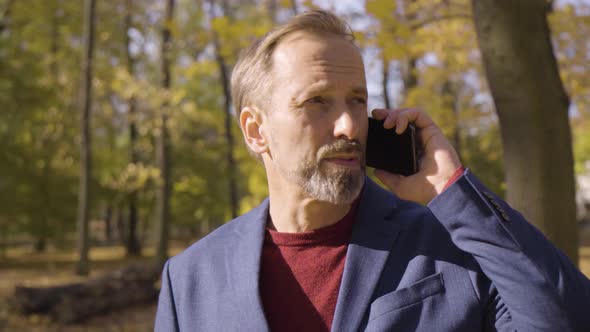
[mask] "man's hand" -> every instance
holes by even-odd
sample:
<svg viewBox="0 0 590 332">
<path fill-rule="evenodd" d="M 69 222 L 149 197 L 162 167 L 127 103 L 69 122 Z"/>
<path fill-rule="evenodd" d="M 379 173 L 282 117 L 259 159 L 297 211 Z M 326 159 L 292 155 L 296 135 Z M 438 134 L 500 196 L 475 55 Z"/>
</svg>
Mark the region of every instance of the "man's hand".
<svg viewBox="0 0 590 332">
<path fill-rule="evenodd" d="M 443 134 L 439 127 L 422 111 L 415 109 L 400 109 L 396 110 L 376 109 L 371 112 L 375 119 L 384 120 L 384 127 L 388 129 L 395 127 L 396 133 L 400 134 L 405 131 L 410 122 L 415 126 L 418 139 L 422 145 L 423 155 L 419 163 L 419 172 L 408 177 L 376 169 L 374 173 L 388 188 L 400 198 L 426 204 L 443 191 L 445 186 L 454 173 L 461 165 L 458 155 L 453 147 Z"/>
</svg>

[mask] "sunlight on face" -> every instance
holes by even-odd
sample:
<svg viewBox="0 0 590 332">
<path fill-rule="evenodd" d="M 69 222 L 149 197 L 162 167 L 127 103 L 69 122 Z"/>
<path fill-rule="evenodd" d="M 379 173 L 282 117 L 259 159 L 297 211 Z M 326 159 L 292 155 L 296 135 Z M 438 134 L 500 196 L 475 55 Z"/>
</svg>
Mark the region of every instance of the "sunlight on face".
<svg viewBox="0 0 590 332">
<path fill-rule="evenodd" d="M 312 198 L 337 204 L 351 203 L 358 195 L 364 183 L 365 167 L 364 155 L 367 129 L 366 83 L 363 63 L 358 49 L 349 41 L 337 36 L 319 36 L 297 32 L 289 36 L 279 44 L 273 58 L 273 84 L 271 100 L 272 107 L 268 113 L 270 132 L 270 161 L 278 176 L 300 187 Z"/>
</svg>

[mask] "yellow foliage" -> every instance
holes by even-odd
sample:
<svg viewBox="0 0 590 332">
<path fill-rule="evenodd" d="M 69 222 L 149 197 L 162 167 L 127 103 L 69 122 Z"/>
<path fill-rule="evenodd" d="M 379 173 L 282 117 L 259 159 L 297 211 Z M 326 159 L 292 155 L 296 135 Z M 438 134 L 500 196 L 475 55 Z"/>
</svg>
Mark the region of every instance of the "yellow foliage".
<svg viewBox="0 0 590 332">
<path fill-rule="evenodd" d="M 165 20 L 163 26 L 164 24 L 164 28 L 168 29 L 170 32 L 171 36 L 173 40 L 177 37 L 179 36 L 179 28 L 175 20 L 173 19 L 171 20 Z"/>
<path fill-rule="evenodd" d="M 221 16 L 213 19 L 212 22 L 212 27 L 215 34 L 216 32 L 219 42 L 221 55 L 230 62 L 233 62 L 240 50 L 252 43 L 254 39 L 260 37 L 270 30 L 270 20 L 264 16 L 255 16 L 250 19 L 238 20 L 232 20 L 227 16 Z"/>
<path fill-rule="evenodd" d="M 588 58 L 590 53 L 590 48 L 588 44 L 588 37 L 590 34 L 590 14 L 589 16 L 590 5 L 586 5 L 579 4 L 577 9 L 572 5 L 564 6 L 553 11 L 549 17 L 549 21 L 552 32 L 556 55 L 560 70 L 561 77 L 567 91 L 571 98 L 571 100 L 576 106 L 581 116 L 590 117 L 590 74 L 590 62 Z"/>
<path fill-rule="evenodd" d="M 122 192 L 130 192 L 139 190 L 143 188 L 151 181 L 156 181 L 159 177 L 159 170 L 155 167 L 143 165 L 142 163 L 135 164 L 133 163 L 128 163 L 124 169 L 122 169 L 117 173 L 104 174 L 100 180 L 101 184 L 107 188 Z"/>
</svg>

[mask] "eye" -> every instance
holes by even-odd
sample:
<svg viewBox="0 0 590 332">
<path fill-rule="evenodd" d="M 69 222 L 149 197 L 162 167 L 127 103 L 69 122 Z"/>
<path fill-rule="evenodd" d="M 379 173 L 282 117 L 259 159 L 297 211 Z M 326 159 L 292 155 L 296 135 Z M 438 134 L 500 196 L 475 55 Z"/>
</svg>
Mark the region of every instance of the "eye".
<svg viewBox="0 0 590 332">
<path fill-rule="evenodd" d="M 316 104 L 323 104 L 325 103 L 325 99 L 324 98 L 319 96 L 316 96 L 311 98 L 306 101 L 307 103 Z"/>
<path fill-rule="evenodd" d="M 352 100 L 356 103 L 366 105 L 367 103 L 367 101 L 365 97 L 356 97 Z"/>
</svg>

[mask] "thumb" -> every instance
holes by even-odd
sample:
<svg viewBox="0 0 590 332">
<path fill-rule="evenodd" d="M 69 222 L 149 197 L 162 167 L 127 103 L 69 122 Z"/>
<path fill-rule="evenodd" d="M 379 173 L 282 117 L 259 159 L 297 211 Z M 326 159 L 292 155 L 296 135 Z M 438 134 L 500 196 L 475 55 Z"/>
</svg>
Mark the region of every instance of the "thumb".
<svg viewBox="0 0 590 332">
<path fill-rule="evenodd" d="M 425 185 L 419 182 L 419 178 L 416 177 L 416 175 L 406 176 L 395 174 L 382 170 L 375 169 L 374 175 L 387 186 L 390 191 L 395 194 L 398 198 L 415 202 L 420 204 L 425 205 L 431 200 L 430 196 L 434 197 L 437 193 L 433 192 L 434 187 Z"/>
<path fill-rule="evenodd" d="M 388 187 L 390 191 L 391 191 L 399 197 L 403 190 L 402 188 L 404 176 L 402 175 L 390 173 L 386 171 L 379 169 L 375 169 L 374 174 L 380 181 Z"/>
</svg>

